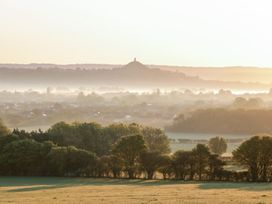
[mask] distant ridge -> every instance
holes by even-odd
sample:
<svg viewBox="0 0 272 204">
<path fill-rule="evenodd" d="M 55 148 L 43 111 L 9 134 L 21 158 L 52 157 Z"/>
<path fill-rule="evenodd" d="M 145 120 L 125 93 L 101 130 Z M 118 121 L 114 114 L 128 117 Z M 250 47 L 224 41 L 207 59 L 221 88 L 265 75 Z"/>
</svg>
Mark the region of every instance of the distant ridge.
<svg viewBox="0 0 272 204">
<path fill-rule="evenodd" d="M 139 70 L 142 68 L 159 69 L 172 72 L 186 74 L 187 76 L 191 76 L 198 77 L 205 80 L 212 80 L 229 81 L 236 82 L 238 81 L 243 82 L 247 82 L 256 83 L 254 82 L 270 84 L 272 81 L 271 77 L 272 75 L 272 68 L 266 68 L 246 66 L 216 67 L 197 67 L 179 66 L 157 65 L 146 65 L 141 63 L 135 59 L 139 64 L 131 62 L 125 65 L 115 64 L 65 64 L 67 65 L 59 64 L 34 63 L 30 64 L 0 64 L 0 68 L 35 69 L 39 68 L 52 69 L 84 69 L 88 70 L 97 69 L 101 69 L 108 70 L 127 67 L 133 69 L 135 68 Z"/>
<path fill-rule="evenodd" d="M 77 87 L 101 87 L 105 86 L 110 87 L 118 87 L 130 90 L 131 89 L 136 89 L 147 90 L 159 88 L 166 89 L 204 89 L 209 90 L 222 89 L 258 91 L 267 91 L 271 88 L 269 83 L 250 82 L 228 81 L 227 76 L 231 74 L 223 68 L 215 72 L 211 72 L 206 67 L 204 71 L 199 68 L 173 70 L 165 69 L 162 67 L 158 68 L 154 68 L 154 66 L 146 66 L 135 59 L 124 66 L 117 66 L 115 67 L 108 65 L 104 68 L 100 65 L 88 65 L 93 67 L 90 69 L 86 68 L 87 65 L 56 65 L 46 64 L 41 65 L 35 64 L 30 64 L 31 68 L 25 67 L 22 69 L 20 65 L 11 65 L 8 67 L 0 67 L 0 87 L 20 87 L 34 88 L 38 86 L 43 88 L 50 86 Z M 218 77 L 211 79 L 206 79 L 198 76 L 213 76 L 213 74 Z M 199 75 L 194 71 L 198 69 L 202 75 Z M 186 74 L 190 71 L 196 74 Z M 239 74 L 244 73 L 239 70 Z M 32 67 L 36 65 L 36 69 Z M 272 69 L 271 74 L 272 77 Z"/>
</svg>

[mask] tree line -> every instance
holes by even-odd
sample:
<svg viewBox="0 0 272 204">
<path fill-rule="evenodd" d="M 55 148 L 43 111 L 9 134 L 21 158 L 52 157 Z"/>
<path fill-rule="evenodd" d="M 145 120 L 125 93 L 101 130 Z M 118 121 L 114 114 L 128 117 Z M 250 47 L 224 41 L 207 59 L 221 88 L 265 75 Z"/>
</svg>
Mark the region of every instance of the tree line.
<svg viewBox="0 0 272 204">
<path fill-rule="evenodd" d="M 270 181 L 272 177 L 272 139 L 268 136 L 255 136 L 241 144 L 233 153 L 235 162 L 245 168 L 245 171 L 238 172 L 225 170 L 224 167 L 226 163 L 219 155 L 226 150 L 226 145 L 222 138 L 214 139 L 210 141 L 209 146 L 198 144 L 190 151 L 184 151 L 180 150 L 170 154 L 169 140 L 162 130 L 154 128 L 141 126 L 137 124 L 115 124 L 103 127 L 95 123 L 77 123 L 69 124 L 62 122 L 54 125 L 47 131 L 36 131 L 28 132 L 16 129 L 12 131 L 9 130 L 0 122 L 0 175 L 5 176 L 9 175 L 16 176 L 67 176 L 121 178 L 170 179 L 187 180 L 234 181 Z"/>
<path fill-rule="evenodd" d="M 168 131 L 177 132 L 185 132 L 208 133 L 215 133 L 238 134 L 253 134 L 261 132 L 269 133 L 272 132 L 272 127 L 270 122 L 272 119 L 272 109 L 238 109 L 216 108 L 209 108 L 207 109 L 199 109 L 194 111 L 187 115 L 181 114 L 176 117 L 171 125 L 167 129 Z M 238 101 L 242 99 L 238 99 Z"/>
</svg>

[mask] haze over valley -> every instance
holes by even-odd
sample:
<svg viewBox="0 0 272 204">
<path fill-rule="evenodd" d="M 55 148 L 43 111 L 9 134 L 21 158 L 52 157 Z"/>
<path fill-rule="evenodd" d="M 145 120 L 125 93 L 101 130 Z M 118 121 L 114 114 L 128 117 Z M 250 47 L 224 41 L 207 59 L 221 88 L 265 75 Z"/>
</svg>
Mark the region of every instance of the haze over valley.
<svg viewBox="0 0 272 204">
<path fill-rule="evenodd" d="M 271 113 L 272 101 L 272 95 L 269 83 L 263 83 L 261 79 L 265 80 L 269 69 L 253 68 L 188 68 L 150 65 L 145 65 L 135 59 L 125 65 L 106 65 L 88 64 L 66 65 L 34 64 L 26 65 L 8 64 L 0 66 L 0 82 L 2 89 L 0 93 L 0 116 L 10 128 L 19 128 L 29 130 L 46 129 L 61 120 L 70 123 L 75 122 L 94 121 L 106 125 L 113 123 L 135 123 L 148 125 L 166 130 L 171 137 L 173 134 L 172 147 L 176 149 L 177 139 L 186 139 L 205 142 L 200 134 L 206 134 L 206 140 L 213 136 L 220 135 L 238 135 L 233 148 L 246 138 L 257 133 L 268 133 L 272 132 L 268 118 L 272 117 Z M 245 79 L 241 81 L 230 80 L 224 80 L 222 76 L 228 79 L 231 73 L 242 73 Z M 257 81 L 252 80 L 252 72 L 247 73 L 248 69 L 259 73 Z M 195 133 L 199 136 L 188 136 L 188 133 Z M 237 118 L 246 118 L 237 123 Z M 255 114 L 259 115 L 257 123 Z M 194 74 L 200 72 L 200 77 Z M 207 76 L 215 76 L 208 79 Z M 189 148 L 186 144 L 183 148 Z M 178 132 L 180 136 L 176 137 Z"/>
<path fill-rule="evenodd" d="M 0 196 L 0 203 L 58 203 L 96 203 L 100 204 L 117 203 L 169 204 L 182 203 L 226 203 L 271 203 L 272 197 L 272 147 L 272 44 L 271 13 L 272 3 L 268 0 L 204 0 L 114 0 L 48 0 L 44 1 L 26 0 L 0 0 Z"/>
</svg>

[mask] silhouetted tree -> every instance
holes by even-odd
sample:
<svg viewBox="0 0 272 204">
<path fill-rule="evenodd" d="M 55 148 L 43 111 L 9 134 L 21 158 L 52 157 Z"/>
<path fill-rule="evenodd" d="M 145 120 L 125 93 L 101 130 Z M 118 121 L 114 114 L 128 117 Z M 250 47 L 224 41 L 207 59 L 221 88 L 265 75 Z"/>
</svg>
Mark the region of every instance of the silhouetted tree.
<svg viewBox="0 0 272 204">
<path fill-rule="evenodd" d="M 171 176 L 173 172 L 172 164 L 172 160 L 170 156 L 168 155 L 162 155 L 160 167 L 158 168 L 158 172 L 160 172 L 163 176 L 164 179 L 168 178 L 166 177 L 171 178 Z"/>
<path fill-rule="evenodd" d="M 192 151 L 194 155 L 196 164 L 196 172 L 198 175 L 199 180 L 202 180 L 202 176 L 205 171 L 208 164 L 208 161 L 210 154 L 208 147 L 202 144 L 197 144 L 197 145 Z"/>
<path fill-rule="evenodd" d="M 78 148 L 71 146 L 67 146 L 69 147 L 56 147 L 52 148 L 48 155 L 49 165 L 51 165 L 50 174 L 58 176 L 78 176 L 86 174 L 87 168 L 89 167 L 90 163 L 94 161 L 95 155 L 92 153 L 85 150 L 80 149 L 76 149 Z"/>
<path fill-rule="evenodd" d="M 172 164 L 176 179 L 180 179 L 185 180 L 185 178 L 189 171 L 190 166 L 189 168 L 190 152 L 188 151 L 181 151 L 181 150 L 174 153 L 172 159 Z"/>
<path fill-rule="evenodd" d="M 266 181 L 269 173 L 269 168 L 271 167 L 272 163 L 272 138 L 268 136 L 255 136 L 250 139 L 242 143 L 238 148 L 238 149 L 233 152 L 234 158 L 236 160 L 243 165 L 245 165 L 248 169 L 250 177 L 252 181 Z"/>
<path fill-rule="evenodd" d="M 9 143 L 5 145 L 1 152 L 0 157 L 0 164 L 2 173 L 8 175 L 19 175 L 23 176 L 28 175 L 41 175 L 43 164 L 43 162 L 46 158 L 47 153 L 49 152 L 51 147 L 46 146 L 33 140 L 27 139 L 20 140 L 16 140 Z"/>
<path fill-rule="evenodd" d="M 221 174 L 223 170 L 223 167 L 225 163 L 220 159 L 218 155 L 214 154 L 211 154 L 209 157 L 208 162 L 209 170 L 208 175 L 209 173 L 210 180 L 214 180 L 217 178 L 215 177 L 220 178 Z"/>
<path fill-rule="evenodd" d="M 121 175 L 121 173 L 123 166 L 122 160 L 117 156 L 115 155 L 110 155 L 109 166 L 110 169 L 114 178 L 120 177 Z"/>
<path fill-rule="evenodd" d="M 145 143 L 142 135 L 134 135 L 130 136 L 122 137 L 120 141 L 115 146 L 113 151 L 115 155 L 119 157 L 122 161 L 124 165 L 124 169 L 128 174 L 129 178 L 134 178 L 137 167 L 137 165 L 139 161 L 140 154 L 146 149 Z"/>
<path fill-rule="evenodd" d="M 145 151 L 140 155 L 140 163 L 142 168 L 147 175 L 147 179 L 153 179 L 154 175 L 154 174 L 162 164 L 162 160 L 163 160 L 162 156 L 159 152 L 155 152 Z"/>
</svg>

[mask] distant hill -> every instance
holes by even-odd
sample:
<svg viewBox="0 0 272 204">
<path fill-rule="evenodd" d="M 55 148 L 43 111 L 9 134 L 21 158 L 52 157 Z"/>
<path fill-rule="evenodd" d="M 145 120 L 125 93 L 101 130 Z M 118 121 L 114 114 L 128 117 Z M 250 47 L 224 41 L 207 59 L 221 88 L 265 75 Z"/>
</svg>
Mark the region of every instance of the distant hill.
<svg viewBox="0 0 272 204">
<path fill-rule="evenodd" d="M 179 66 L 157 65 L 145 65 L 151 68 L 165 70 L 173 72 L 180 72 L 185 74 L 188 76 L 197 76 L 202 79 L 207 80 L 234 81 L 248 82 L 271 83 L 272 81 L 271 77 L 272 75 L 272 68 L 265 68 L 244 66 L 220 67 L 197 67 Z M 43 64 L 33 63 L 31 64 L 0 64 L 0 68 L 19 68 L 30 69 L 45 68 L 50 69 L 54 68 L 67 69 L 113 69 L 122 67 L 124 65 L 112 64 L 68 64 L 64 65 L 54 64 Z"/>
<path fill-rule="evenodd" d="M 109 86 L 117 86 L 122 88 L 133 89 L 167 88 L 178 88 L 219 89 L 252 90 L 267 90 L 270 88 L 270 84 L 258 83 L 251 83 L 231 82 L 216 80 L 205 80 L 198 76 L 190 76 L 179 71 L 175 72 L 159 68 L 149 67 L 135 60 L 124 66 L 113 66 L 110 69 L 110 65 L 63 65 L 41 64 L 19 65 L 0 65 L 0 84 L 3 87 L 18 87 L 22 86 L 32 88 L 38 87 L 57 86 L 77 87 L 82 86 L 90 87 Z"/>
</svg>

